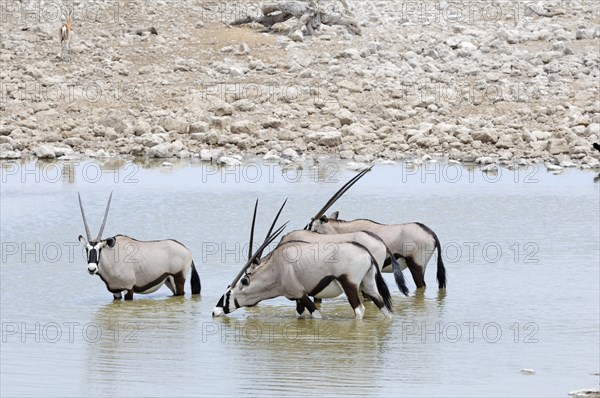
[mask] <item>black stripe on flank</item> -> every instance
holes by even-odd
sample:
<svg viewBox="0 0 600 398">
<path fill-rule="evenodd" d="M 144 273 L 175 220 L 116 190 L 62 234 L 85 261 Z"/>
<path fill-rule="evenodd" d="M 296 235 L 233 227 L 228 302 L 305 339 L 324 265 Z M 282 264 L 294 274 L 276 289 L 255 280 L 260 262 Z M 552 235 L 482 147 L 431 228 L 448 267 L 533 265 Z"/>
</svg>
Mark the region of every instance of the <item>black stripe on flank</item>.
<svg viewBox="0 0 600 398">
<path fill-rule="evenodd" d="M 319 281 L 315 288 L 314 288 L 307 294 L 310 296 L 315 296 L 328 286 L 330 283 L 336 279 L 334 276 L 330 275 L 325 277 Z"/>
<path fill-rule="evenodd" d="M 140 293 L 145 291 L 155 286 L 165 280 L 168 276 L 173 276 L 173 274 L 167 273 L 163 273 L 162 275 L 151 282 L 142 286 L 139 287 L 134 285 L 132 290 L 136 293 Z"/>
</svg>

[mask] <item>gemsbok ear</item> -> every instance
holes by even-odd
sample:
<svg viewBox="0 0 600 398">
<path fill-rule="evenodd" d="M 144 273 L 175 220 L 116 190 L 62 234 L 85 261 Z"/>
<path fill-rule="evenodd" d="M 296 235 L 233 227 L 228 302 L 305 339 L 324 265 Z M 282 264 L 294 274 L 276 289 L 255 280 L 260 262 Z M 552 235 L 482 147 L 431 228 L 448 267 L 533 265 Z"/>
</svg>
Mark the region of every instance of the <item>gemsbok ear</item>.
<svg viewBox="0 0 600 398">
<path fill-rule="evenodd" d="M 336 220 L 337 220 L 339 215 L 339 211 L 336 211 L 330 214 L 329 219 Z"/>
<path fill-rule="evenodd" d="M 112 238 L 107 238 L 106 241 L 107 245 L 111 248 L 116 244 L 116 238 L 114 237 L 110 237 Z"/>
<path fill-rule="evenodd" d="M 78 239 L 81 244 L 86 245 L 87 245 L 87 242 L 85 238 L 81 235 L 80 234 Z"/>
</svg>

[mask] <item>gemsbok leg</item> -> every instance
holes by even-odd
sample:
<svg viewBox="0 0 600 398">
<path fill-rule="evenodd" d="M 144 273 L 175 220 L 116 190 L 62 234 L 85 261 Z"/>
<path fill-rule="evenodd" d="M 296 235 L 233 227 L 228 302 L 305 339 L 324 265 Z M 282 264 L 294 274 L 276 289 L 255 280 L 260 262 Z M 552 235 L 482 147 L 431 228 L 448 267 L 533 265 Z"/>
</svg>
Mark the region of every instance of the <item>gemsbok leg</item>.
<svg viewBox="0 0 600 398">
<path fill-rule="evenodd" d="M 170 289 L 174 296 L 176 294 L 176 290 L 174 278 L 172 276 L 168 276 L 165 281 L 165 285 Z"/>
<path fill-rule="evenodd" d="M 360 287 L 364 295 L 366 295 L 381 311 L 386 318 L 391 318 L 392 316 L 389 310 L 385 306 L 384 299 L 380 294 L 377 287 L 376 282 L 375 284 L 376 271 L 373 266 L 367 273 L 365 277 L 362 282 Z"/>
<path fill-rule="evenodd" d="M 356 319 L 363 319 L 364 313 L 364 307 L 360 300 L 359 291 L 359 286 L 351 281 L 349 279 L 346 275 L 342 275 L 337 279 L 347 297 L 350 304 L 354 310 Z"/>
<path fill-rule="evenodd" d="M 307 309 L 310 314 L 313 318 L 319 318 L 321 317 L 319 312 L 317 308 L 313 302 L 307 294 L 303 294 L 305 295 L 301 298 L 297 300 L 297 311 L 300 316 L 303 313 L 305 308 Z"/>
<path fill-rule="evenodd" d="M 177 296 L 181 296 L 184 295 L 185 275 L 183 271 L 180 271 L 180 272 L 174 275 L 174 279 L 176 291 L 174 294 Z"/>
<path fill-rule="evenodd" d="M 423 288 L 427 286 L 424 279 L 424 275 L 425 267 L 420 264 L 411 256 L 408 256 L 403 258 L 405 261 L 410 272 L 417 287 L 418 288 Z"/>
</svg>

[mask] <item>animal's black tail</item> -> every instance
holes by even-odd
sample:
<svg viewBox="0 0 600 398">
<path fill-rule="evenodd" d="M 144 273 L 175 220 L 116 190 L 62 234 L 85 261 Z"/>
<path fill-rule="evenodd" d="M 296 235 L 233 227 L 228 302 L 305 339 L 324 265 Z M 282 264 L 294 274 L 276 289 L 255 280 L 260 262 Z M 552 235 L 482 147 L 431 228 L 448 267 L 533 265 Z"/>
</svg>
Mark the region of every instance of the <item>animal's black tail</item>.
<svg viewBox="0 0 600 398">
<path fill-rule="evenodd" d="M 405 281 L 400 265 L 392 253 L 388 249 L 387 251 L 392 263 L 393 269 L 393 274 L 397 285 L 401 292 L 406 296 L 408 296 L 409 290 L 406 285 Z"/>
<path fill-rule="evenodd" d="M 370 231 L 362 230 L 364 232 L 380 241 L 385 245 L 387 254 L 390 258 L 391 264 L 392 264 L 395 281 L 400 291 L 406 296 L 408 296 L 409 291 L 406 285 L 405 281 L 400 265 L 383 240 L 380 236 Z"/>
<path fill-rule="evenodd" d="M 443 263 L 442 256 L 441 245 L 439 240 L 435 232 L 425 225 L 417 222 L 416 224 L 418 225 L 431 235 L 434 239 L 435 245 L 437 252 L 437 279 L 440 290 L 446 287 L 446 271 Z"/>
<path fill-rule="evenodd" d="M 388 286 L 383 278 L 377 261 L 371 252 L 364 246 L 356 242 L 351 242 L 351 243 L 364 249 L 370 256 L 372 264 L 376 270 L 375 279 L 377 289 L 383 300 L 385 307 L 393 314 L 393 307 L 391 295 Z"/>
<path fill-rule="evenodd" d="M 433 231 L 429 230 L 433 237 L 435 241 L 435 245 L 437 252 L 437 279 L 440 290 L 446 288 L 446 271 L 443 263 L 442 256 L 441 245 L 439 240 L 437 236 Z"/>
<path fill-rule="evenodd" d="M 190 283 L 192 292 L 192 294 L 200 294 L 201 290 L 201 284 L 199 275 L 196 270 L 194 262 L 192 260 L 192 270 Z"/>
<path fill-rule="evenodd" d="M 435 235 L 435 240 L 437 252 L 437 278 L 440 290 L 446 288 L 446 271 L 443 263 L 442 256 L 441 246 L 438 238 Z"/>
<path fill-rule="evenodd" d="M 393 312 L 393 308 L 391 295 L 388 287 L 380 272 L 379 268 L 376 266 L 377 270 L 376 271 L 375 279 L 378 290 L 383 299 L 385 307 L 391 312 Z"/>
</svg>

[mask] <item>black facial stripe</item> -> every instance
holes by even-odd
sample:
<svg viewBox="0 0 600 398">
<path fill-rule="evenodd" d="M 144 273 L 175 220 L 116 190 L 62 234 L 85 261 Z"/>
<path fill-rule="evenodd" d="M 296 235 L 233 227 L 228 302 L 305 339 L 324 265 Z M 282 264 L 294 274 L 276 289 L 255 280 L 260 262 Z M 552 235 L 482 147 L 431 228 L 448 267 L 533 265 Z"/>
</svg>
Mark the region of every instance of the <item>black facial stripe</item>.
<svg viewBox="0 0 600 398">
<path fill-rule="evenodd" d="M 223 307 L 225 314 L 229 313 L 229 307 L 230 297 L 231 291 L 228 291 L 225 296 L 225 306 Z"/>
<path fill-rule="evenodd" d="M 98 260 L 98 254 L 96 249 L 94 248 L 92 248 L 92 249 L 88 251 L 88 263 L 93 263 L 97 264 L 98 263 L 97 258 Z"/>
<path fill-rule="evenodd" d="M 234 298 L 234 304 L 236 309 L 240 308 L 239 304 L 238 303 L 237 298 Z"/>
</svg>

